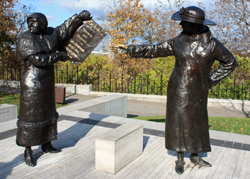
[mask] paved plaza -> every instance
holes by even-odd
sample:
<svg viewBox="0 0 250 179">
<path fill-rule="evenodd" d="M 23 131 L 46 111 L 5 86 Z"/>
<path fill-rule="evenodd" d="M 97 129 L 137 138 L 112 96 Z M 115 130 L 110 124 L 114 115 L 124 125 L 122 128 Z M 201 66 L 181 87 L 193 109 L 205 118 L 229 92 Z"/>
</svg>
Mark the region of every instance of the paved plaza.
<svg viewBox="0 0 250 179">
<path fill-rule="evenodd" d="M 163 178 L 223 178 L 241 178 L 250 179 L 250 136 L 214 131 L 210 131 L 212 152 L 201 154 L 201 157 L 212 164 L 212 167 L 199 167 L 192 164 L 189 160 L 190 153 L 185 153 L 185 172 L 181 175 L 176 174 L 175 169 L 176 152 L 172 151 L 166 150 L 164 146 L 164 123 L 159 123 L 128 118 L 100 115 L 79 110 L 71 111 L 67 112 L 66 107 L 58 108 L 60 116 L 58 124 L 58 140 L 52 142 L 55 147 L 62 149 L 62 152 L 57 154 L 42 154 L 41 148 L 37 146 L 33 148 L 34 155 L 37 162 L 37 167 L 30 167 L 25 164 L 23 154 L 25 148 L 17 146 L 15 142 L 16 136 L 16 120 L 0 123 L 0 179 L 11 178 L 50 178 L 54 178 L 58 179 L 67 178 L 86 178 L 90 179 L 115 178 L 121 179 L 126 178 L 130 179 L 145 178 L 150 178 L 154 179 Z M 139 124 L 143 125 L 144 130 L 143 137 L 143 153 L 124 168 L 114 175 L 99 171 L 95 169 L 95 138 L 125 123 Z M 153 109 L 163 109 L 161 110 L 155 110 L 159 116 L 164 115 L 165 108 L 165 104 L 156 104 L 134 101 L 132 109 L 130 109 L 131 102 L 128 100 L 128 113 L 132 116 L 141 116 L 145 114 L 156 115 Z M 66 101 L 70 105 L 79 103 L 94 97 L 71 94 L 67 94 Z M 210 110 L 210 115 L 215 115 L 223 113 L 224 117 L 232 115 L 244 117 L 244 114 L 239 111 L 232 111 L 224 109 Z"/>
</svg>

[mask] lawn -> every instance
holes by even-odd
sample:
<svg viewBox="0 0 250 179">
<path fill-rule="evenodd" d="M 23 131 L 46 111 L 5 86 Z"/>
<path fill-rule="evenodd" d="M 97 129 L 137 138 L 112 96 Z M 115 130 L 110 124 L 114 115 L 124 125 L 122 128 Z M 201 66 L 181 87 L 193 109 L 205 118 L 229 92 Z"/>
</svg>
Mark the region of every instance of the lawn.
<svg viewBox="0 0 250 179">
<path fill-rule="evenodd" d="M 20 98 L 20 94 L 18 93 L 12 93 L 0 92 L 0 104 L 12 104 L 17 105 L 18 111 L 18 116 L 19 114 Z M 60 104 L 56 103 L 56 108 L 59 108 L 67 105 L 69 104 Z"/>
<path fill-rule="evenodd" d="M 250 118 L 243 118 L 225 117 L 209 117 L 209 124 L 210 130 L 213 130 L 227 132 L 241 134 L 250 135 Z M 149 121 L 160 122 L 164 123 L 165 121 L 165 116 L 148 116 L 146 117 L 134 117 L 134 119 L 146 120 Z"/>
</svg>

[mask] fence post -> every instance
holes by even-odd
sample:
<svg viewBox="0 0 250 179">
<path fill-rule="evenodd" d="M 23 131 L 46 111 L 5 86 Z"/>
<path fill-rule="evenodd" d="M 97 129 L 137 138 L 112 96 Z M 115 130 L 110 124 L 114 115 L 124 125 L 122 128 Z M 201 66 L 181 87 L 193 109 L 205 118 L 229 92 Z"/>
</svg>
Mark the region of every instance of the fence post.
<svg viewBox="0 0 250 179">
<path fill-rule="evenodd" d="M 154 94 L 156 94 L 155 85 L 155 79 L 154 81 L 154 85 L 153 90 L 154 88 Z"/>
<path fill-rule="evenodd" d="M 121 84 L 122 92 L 123 94 L 123 68 L 122 70 L 122 77 L 121 81 L 122 79 Z"/>
<path fill-rule="evenodd" d="M 11 82 L 13 79 L 13 75 L 12 71 L 13 69 L 12 70 L 13 67 L 11 62 Z"/>
<path fill-rule="evenodd" d="M 99 91 L 99 69 L 98 71 L 98 93 Z"/>
<path fill-rule="evenodd" d="M 94 80 L 92 76 L 92 81 L 93 88 L 94 90 L 94 86 L 96 91 L 96 86 L 94 84 Z"/>
<path fill-rule="evenodd" d="M 220 99 L 220 84 L 219 82 L 218 89 L 218 99 Z"/>
<path fill-rule="evenodd" d="M 19 75 L 18 78 L 19 76 L 19 81 L 21 81 L 21 64 L 19 62 Z"/>
<path fill-rule="evenodd" d="M 57 74 L 58 76 L 57 71 L 57 64 L 55 65 L 56 71 L 55 69 L 56 75 L 55 73 L 56 78 L 55 82 L 57 83 L 58 78 Z"/>
<path fill-rule="evenodd" d="M 74 64 L 72 64 L 72 71 L 71 75 L 72 79 L 72 83 L 74 84 L 74 77 L 73 79 L 74 75 L 73 73 L 74 71 L 73 67 L 74 69 Z"/>
<path fill-rule="evenodd" d="M 129 93 L 130 92 L 129 87 L 129 79 L 128 77 L 127 86 L 127 93 Z"/>
<path fill-rule="evenodd" d="M 149 95 L 149 88 L 148 90 L 149 86 L 149 75 L 147 73 L 147 95 Z"/>
<path fill-rule="evenodd" d="M 163 92 L 163 85 L 162 87 L 163 83 L 162 78 L 162 73 L 161 75 L 161 83 L 160 92 L 162 96 Z"/>
<path fill-rule="evenodd" d="M 136 94 L 136 73 L 134 76 L 134 94 Z"/>
<path fill-rule="evenodd" d="M 4 81 L 4 62 L 2 60 L 2 78 Z"/>
<path fill-rule="evenodd" d="M 141 94 L 143 94 L 143 75 L 141 75 Z"/>
<path fill-rule="evenodd" d="M 243 83 L 242 86 L 241 95 L 240 99 L 244 100 L 244 95 L 243 92 L 244 94 L 243 89 Z"/>
<path fill-rule="evenodd" d="M 7 71 L 7 76 L 6 80 L 8 80 L 8 72 L 9 74 L 8 66 L 8 62 L 7 65 L 7 69 L 6 67 Z"/>
<path fill-rule="evenodd" d="M 76 84 L 78 84 L 78 64 L 77 67 L 77 79 Z"/>
<path fill-rule="evenodd" d="M 87 65 L 86 76 L 87 86 L 89 84 L 88 81 L 88 67 Z M 93 84 L 92 83 L 92 85 L 93 85 Z"/>
<path fill-rule="evenodd" d="M 234 74 L 234 98 L 232 99 L 235 99 L 235 93 L 236 81 L 236 74 Z"/>
<path fill-rule="evenodd" d="M 111 71 L 109 76 L 110 78 L 110 83 L 109 92 L 111 92 Z"/>
<path fill-rule="evenodd" d="M 80 84 L 84 84 L 83 74 L 83 70 L 81 74 L 82 83 Z"/>
<path fill-rule="evenodd" d="M 115 88 L 114 92 L 117 92 L 117 78 L 115 84 Z"/>
<path fill-rule="evenodd" d="M 68 84 L 68 64 L 66 64 L 66 84 Z"/>
</svg>

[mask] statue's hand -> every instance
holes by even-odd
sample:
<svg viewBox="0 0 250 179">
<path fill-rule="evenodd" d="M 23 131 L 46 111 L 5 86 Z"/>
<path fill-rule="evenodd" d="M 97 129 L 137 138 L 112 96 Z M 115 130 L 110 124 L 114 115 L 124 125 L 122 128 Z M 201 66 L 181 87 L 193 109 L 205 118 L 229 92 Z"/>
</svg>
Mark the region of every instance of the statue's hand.
<svg viewBox="0 0 250 179">
<path fill-rule="evenodd" d="M 120 45 L 122 44 L 115 46 L 114 45 L 111 49 L 114 53 L 123 54 L 129 54 L 129 51 L 128 46 L 124 45 Z"/>
<path fill-rule="evenodd" d="M 86 10 L 82 11 L 79 15 L 79 16 L 82 20 L 83 21 L 92 19 L 92 17 L 90 13 L 87 11 Z"/>
<path fill-rule="evenodd" d="M 60 54 L 62 57 L 60 61 L 64 61 L 64 62 L 68 60 L 69 58 L 69 57 L 66 52 L 60 52 Z"/>
</svg>

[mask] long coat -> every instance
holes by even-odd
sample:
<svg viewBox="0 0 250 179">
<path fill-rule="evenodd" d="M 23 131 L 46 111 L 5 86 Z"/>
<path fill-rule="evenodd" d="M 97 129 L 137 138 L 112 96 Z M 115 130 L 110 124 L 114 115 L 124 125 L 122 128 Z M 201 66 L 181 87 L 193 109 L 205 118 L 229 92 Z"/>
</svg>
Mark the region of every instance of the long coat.
<svg viewBox="0 0 250 179">
<path fill-rule="evenodd" d="M 211 151 L 210 145 L 208 119 L 207 106 L 207 102 L 208 90 L 211 84 L 216 84 L 236 68 L 237 62 L 233 56 L 218 40 L 211 36 L 211 33 L 207 27 L 205 27 L 203 33 L 195 36 L 190 36 L 183 33 L 176 37 L 159 44 L 155 45 L 128 46 L 132 57 L 142 57 L 147 58 L 164 57 L 174 55 L 176 59 L 174 68 L 168 83 L 167 98 L 167 108 L 165 128 L 165 145 L 167 149 L 179 152 L 183 152 L 198 153 Z M 215 60 L 219 60 L 220 64 L 219 68 L 214 71 L 210 74 L 210 70 Z"/>
<path fill-rule="evenodd" d="M 37 35 L 27 31 L 20 35 L 17 42 L 17 56 L 19 60 L 24 61 L 24 70 L 22 74 L 21 81 L 20 106 L 19 119 L 17 123 L 18 127 L 16 142 L 21 146 L 30 146 L 39 145 L 57 139 L 57 125 L 58 113 L 56 112 L 55 99 L 55 95 L 54 88 L 55 90 L 54 75 L 54 68 L 53 64 L 63 59 L 63 55 L 60 53 L 56 53 L 56 51 L 62 42 L 71 35 L 72 35 L 78 26 L 82 24 L 82 21 L 78 15 L 75 15 L 56 28 L 47 28 L 46 35 Z"/>
</svg>

